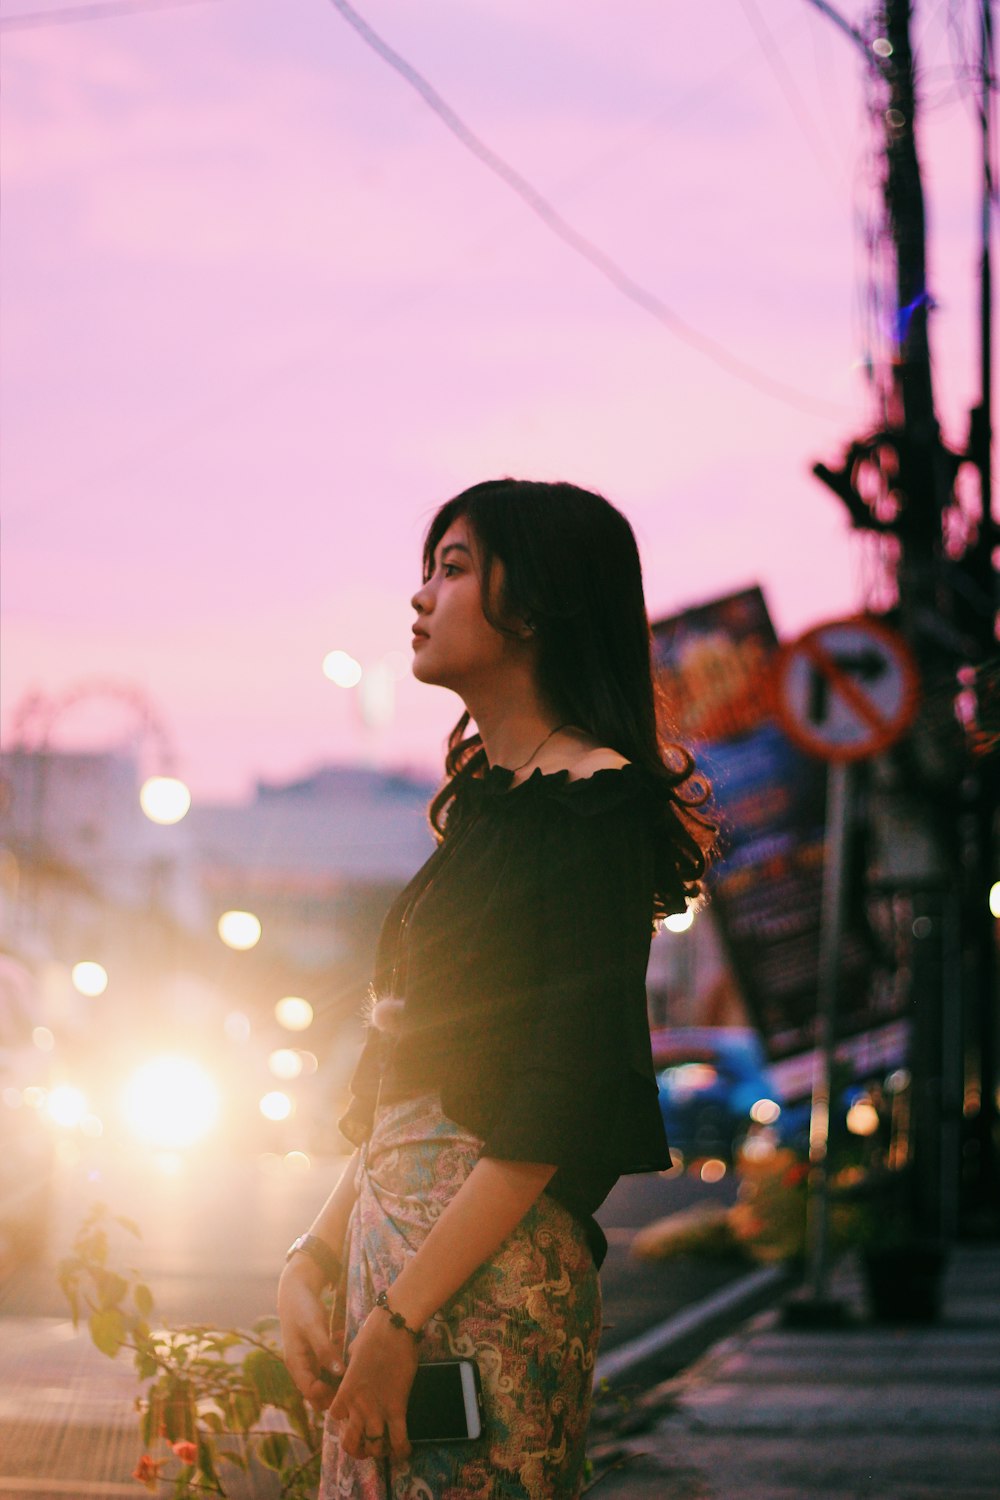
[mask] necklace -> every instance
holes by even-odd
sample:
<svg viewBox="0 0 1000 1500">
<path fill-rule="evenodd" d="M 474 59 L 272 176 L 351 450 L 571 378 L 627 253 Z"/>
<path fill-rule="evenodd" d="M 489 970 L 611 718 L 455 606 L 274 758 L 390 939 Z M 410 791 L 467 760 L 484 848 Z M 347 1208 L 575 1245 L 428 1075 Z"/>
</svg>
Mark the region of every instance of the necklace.
<svg viewBox="0 0 1000 1500">
<path fill-rule="evenodd" d="M 526 760 L 516 767 L 512 768 L 511 775 L 515 775 L 533 761 L 544 747 L 555 735 L 561 731 L 573 727 L 567 723 L 561 724 L 548 733 L 527 758 Z"/>
</svg>

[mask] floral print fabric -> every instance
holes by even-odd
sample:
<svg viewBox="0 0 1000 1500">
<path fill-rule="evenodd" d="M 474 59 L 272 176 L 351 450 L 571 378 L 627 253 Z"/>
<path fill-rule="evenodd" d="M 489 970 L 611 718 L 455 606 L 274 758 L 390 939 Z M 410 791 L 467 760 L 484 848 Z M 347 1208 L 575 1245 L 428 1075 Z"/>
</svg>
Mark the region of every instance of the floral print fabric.
<svg viewBox="0 0 1000 1500">
<path fill-rule="evenodd" d="M 582 1478 L 594 1363 L 602 1323 L 599 1278 L 581 1226 L 563 1206 L 543 1193 L 511 1234 L 427 1325 L 420 1359 L 471 1357 L 477 1361 L 483 1384 L 484 1426 L 480 1439 L 453 1444 L 417 1444 L 406 1463 L 351 1458 L 339 1447 L 338 1423 L 327 1417 L 319 1500 L 577 1500 Z M 349 1226 L 345 1274 L 336 1296 L 333 1318 L 335 1343 L 347 1349 L 382 1289 L 388 1289 L 477 1162 L 483 1142 L 442 1114 L 437 1092 L 380 1106 L 358 1173 L 358 1195 Z"/>
</svg>

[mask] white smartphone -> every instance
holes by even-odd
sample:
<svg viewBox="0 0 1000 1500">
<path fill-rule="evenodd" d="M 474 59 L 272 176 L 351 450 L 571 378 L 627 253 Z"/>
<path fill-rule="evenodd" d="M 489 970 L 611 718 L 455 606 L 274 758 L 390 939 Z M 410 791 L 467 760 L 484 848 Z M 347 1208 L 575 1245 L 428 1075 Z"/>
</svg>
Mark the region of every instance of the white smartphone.
<svg viewBox="0 0 1000 1500">
<path fill-rule="evenodd" d="M 482 1391 L 479 1371 L 475 1361 L 465 1359 L 426 1362 L 418 1365 L 407 1408 L 407 1433 L 411 1442 L 452 1442 L 478 1438 L 482 1431 Z"/>
</svg>

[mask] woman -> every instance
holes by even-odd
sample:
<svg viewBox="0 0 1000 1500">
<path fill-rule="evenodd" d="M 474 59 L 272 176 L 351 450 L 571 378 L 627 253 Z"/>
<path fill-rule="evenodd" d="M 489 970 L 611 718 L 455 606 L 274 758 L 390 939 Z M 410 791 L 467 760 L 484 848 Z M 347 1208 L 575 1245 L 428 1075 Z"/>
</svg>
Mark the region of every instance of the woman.
<svg viewBox="0 0 1000 1500">
<path fill-rule="evenodd" d="M 698 891 L 714 829 L 699 810 L 707 795 L 686 752 L 658 741 L 648 628 L 637 548 L 628 521 L 603 498 L 575 486 L 502 480 L 476 485 L 442 506 L 427 531 L 422 585 L 413 598 L 413 675 L 458 693 L 466 708 L 450 737 L 444 785 L 430 806 L 439 847 L 394 904 L 385 920 L 376 957 L 372 1022 L 341 1130 L 360 1147 L 312 1227 L 292 1248 L 278 1289 L 287 1367 L 307 1400 L 328 1409 L 321 1500 L 571 1500 L 579 1493 L 601 1306 L 597 1271 L 607 1245 L 592 1215 L 621 1174 L 668 1166 L 647 1028 L 644 980 L 654 920 L 683 907 Z M 409 1446 L 404 1417 L 419 1357 L 475 1357 L 484 1386 L 484 1434 L 463 1444 Z M 325 1283 L 337 1286 L 331 1328 L 326 1327 L 320 1296 Z"/>
</svg>

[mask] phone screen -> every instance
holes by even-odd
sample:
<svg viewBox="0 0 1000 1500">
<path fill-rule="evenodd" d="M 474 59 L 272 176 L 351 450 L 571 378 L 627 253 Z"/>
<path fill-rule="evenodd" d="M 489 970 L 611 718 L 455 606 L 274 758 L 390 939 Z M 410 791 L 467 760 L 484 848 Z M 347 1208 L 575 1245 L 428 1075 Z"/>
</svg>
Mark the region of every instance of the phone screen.
<svg viewBox="0 0 1000 1500">
<path fill-rule="evenodd" d="M 443 1441 L 467 1439 L 470 1435 L 462 1379 L 461 1361 L 455 1360 L 419 1364 L 411 1391 L 407 1411 L 407 1432 L 411 1441 Z"/>
</svg>

